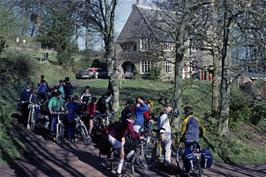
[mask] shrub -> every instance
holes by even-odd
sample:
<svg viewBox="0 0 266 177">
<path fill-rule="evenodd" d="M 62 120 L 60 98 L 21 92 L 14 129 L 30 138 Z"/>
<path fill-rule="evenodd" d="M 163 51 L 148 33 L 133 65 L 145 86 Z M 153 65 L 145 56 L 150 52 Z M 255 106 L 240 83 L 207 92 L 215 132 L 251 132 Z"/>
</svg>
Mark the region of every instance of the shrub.
<svg viewBox="0 0 266 177">
<path fill-rule="evenodd" d="M 232 87 L 231 91 L 230 104 L 230 122 L 231 126 L 234 126 L 238 124 L 240 120 L 241 121 L 248 121 L 249 117 L 251 116 L 251 112 L 250 101 L 252 101 L 252 100 L 248 98 L 248 97 L 244 92 L 240 90 L 236 87 Z"/>
<path fill-rule="evenodd" d="M 152 66 L 150 70 L 149 77 L 149 79 L 154 80 L 158 80 L 160 78 L 161 70 L 160 68 L 156 66 Z"/>
<path fill-rule="evenodd" d="M 249 122 L 255 125 L 257 125 L 265 116 L 266 118 L 266 111 L 265 113 L 266 107 L 266 101 L 264 100 L 258 100 L 250 95 L 244 92 L 236 87 L 232 87 L 231 91 L 230 104 L 230 122 L 231 126 L 235 126 L 236 125 L 241 121 Z"/>
</svg>

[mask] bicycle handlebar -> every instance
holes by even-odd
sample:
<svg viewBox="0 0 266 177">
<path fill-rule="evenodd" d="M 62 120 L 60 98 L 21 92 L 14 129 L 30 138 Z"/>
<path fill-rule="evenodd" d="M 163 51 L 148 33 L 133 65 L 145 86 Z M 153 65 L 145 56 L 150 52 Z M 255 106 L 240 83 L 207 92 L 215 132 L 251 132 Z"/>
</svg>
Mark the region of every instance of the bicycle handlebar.
<svg viewBox="0 0 266 177">
<path fill-rule="evenodd" d="M 59 111 L 61 112 L 54 112 L 55 115 L 63 115 L 67 113 L 65 112 Z"/>
</svg>

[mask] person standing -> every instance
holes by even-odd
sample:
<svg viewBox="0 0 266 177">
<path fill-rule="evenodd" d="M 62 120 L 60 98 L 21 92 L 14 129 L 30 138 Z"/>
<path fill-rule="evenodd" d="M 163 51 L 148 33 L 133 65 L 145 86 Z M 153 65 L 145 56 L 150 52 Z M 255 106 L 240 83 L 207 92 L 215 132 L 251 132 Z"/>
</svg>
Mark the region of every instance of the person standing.
<svg viewBox="0 0 266 177">
<path fill-rule="evenodd" d="M 65 92 L 65 100 L 69 100 L 71 95 L 73 95 L 73 91 L 74 89 L 71 83 L 70 84 L 70 80 L 69 77 L 66 77 L 65 80 L 64 90 Z"/>
<path fill-rule="evenodd" d="M 139 97 L 137 97 L 136 100 L 136 104 L 134 114 L 135 112 L 136 119 L 135 117 L 134 130 L 139 133 L 140 133 L 142 127 L 143 128 L 144 126 L 144 112 L 148 111 L 148 107 L 146 103 L 145 103 L 143 98 Z"/>
<path fill-rule="evenodd" d="M 172 144 L 171 135 L 171 127 L 169 118 L 168 114 L 172 111 L 172 108 L 170 104 L 166 104 L 164 107 L 164 111 L 162 115 L 160 116 L 159 121 L 159 125 L 158 125 L 160 132 L 163 145 L 164 143 L 165 157 L 165 162 L 170 164 L 171 162 L 171 142 Z"/>
</svg>

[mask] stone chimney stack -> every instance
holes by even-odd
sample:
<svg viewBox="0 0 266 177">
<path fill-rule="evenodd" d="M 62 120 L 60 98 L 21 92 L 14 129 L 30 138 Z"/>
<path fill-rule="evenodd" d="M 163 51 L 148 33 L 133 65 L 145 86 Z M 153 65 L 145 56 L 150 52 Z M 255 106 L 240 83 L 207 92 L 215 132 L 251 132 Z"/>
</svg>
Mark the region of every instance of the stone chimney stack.
<svg viewBox="0 0 266 177">
<path fill-rule="evenodd" d="M 136 5 L 140 4 L 139 3 L 139 0 L 136 0 Z"/>
</svg>

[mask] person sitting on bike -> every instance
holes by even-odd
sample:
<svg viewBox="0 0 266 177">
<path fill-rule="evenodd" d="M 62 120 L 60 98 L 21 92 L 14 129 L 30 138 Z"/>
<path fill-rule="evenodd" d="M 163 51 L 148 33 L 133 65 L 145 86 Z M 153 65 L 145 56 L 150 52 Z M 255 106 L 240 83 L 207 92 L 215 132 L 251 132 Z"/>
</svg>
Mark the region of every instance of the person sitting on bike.
<svg viewBox="0 0 266 177">
<path fill-rule="evenodd" d="M 67 119 L 66 124 L 67 122 L 66 128 L 67 126 L 67 137 L 68 141 L 72 142 L 74 140 L 75 126 L 75 120 L 78 109 L 78 96 L 76 95 L 69 100 L 71 101 L 66 104 L 67 111 L 68 109 Z"/>
<path fill-rule="evenodd" d="M 204 134 L 205 130 L 203 126 L 200 123 L 199 119 L 194 116 L 193 114 L 193 110 L 191 106 L 185 106 L 183 109 L 185 117 L 181 125 L 181 141 L 183 141 L 185 145 L 185 153 L 187 149 L 189 151 L 193 145 L 197 145 L 199 149 L 199 143 L 200 137 Z M 189 167 L 190 169 L 189 165 L 185 165 L 185 173 L 187 173 L 190 171 Z"/>
<path fill-rule="evenodd" d="M 148 111 L 148 107 L 146 103 L 145 103 L 143 98 L 141 97 L 137 97 L 136 100 L 136 104 L 134 112 L 136 117 L 134 125 L 134 128 L 136 132 L 140 133 L 141 129 L 142 127 L 143 129 L 144 123 L 144 112 Z"/>
<path fill-rule="evenodd" d="M 84 121 L 85 124 L 88 129 L 89 134 L 90 136 L 93 128 L 93 121 L 94 117 L 96 114 L 97 99 L 96 97 L 92 97 L 91 102 L 92 103 L 88 104 L 86 112 L 88 121 L 87 122 L 89 123 L 86 123 L 86 121 Z"/>
<path fill-rule="evenodd" d="M 80 101 L 83 106 L 81 107 L 83 107 L 82 110 L 85 111 L 89 103 L 91 103 L 92 99 L 92 96 L 91 91 L 89 86 L 86 86 L 85 90 L 84 91 L 81 96 Z"/>
<path fill-rule="evenodd" d="M 126 120 L 115 125 L 109 131 L 108 139 L 109 141 L 112 145 L 114 149 L 116 149 L 120 150 L 120 160 L 118 165 L 117 174 L 120 175 L 121 173 L 124 161 L 125 155 L 124 149 L 125 141 L 126 136 L 130 136 L 132 140 L 136 140 L 140 139 L 140 137 L 138 133 L 134 130 L 133 125 L 134 119 L 134 115 L 130 114 L 128 114 Z"/>
<path fill-rule="evenodd" d="M 160 117 L 158 121 L 159 121 L 158 127 L 161 135 L 161 139 L 163 144 L 164 144 L 165 156 L 165 162 L 170 164 L 171 162 L 171 142 L 172 144 L 171 135 L 171 127 L 169 118 L 168 114 L 172 111 L 172 106 L 170 104 L 166 104 L 164 107 L 164 111 Z"/>
<path fill-rule="evenodd" d="M 48 104 L 48 108 L 51 116 L 50 122 L 51 128 L 51 135 L 52 137 L 55 136 L 56 132 L 57 116 L 56 112 L 64 111 L 65 110 L 66 112 L 67 113 L 64 101 L 61 96 L 61 92 L 59 91 L 58 90 L 55 94 L 55 96 L 51 98 Z M 62 110 L 63 108 L 64 110 Z"/>
<path fill-rule="evenodd" d="M 98 109 L 101 114 L 111 113 L 113 111 L 112 106 L 112 92 L 108 91 L 110 92 L 108 92 L 104 95 L 101 97 L 100 98 L 97 103 L 97 111 Z"/>
</svg>

